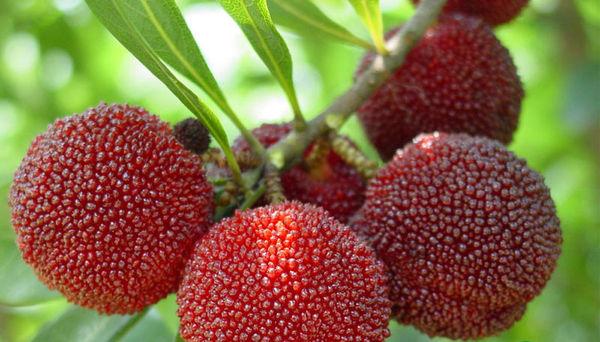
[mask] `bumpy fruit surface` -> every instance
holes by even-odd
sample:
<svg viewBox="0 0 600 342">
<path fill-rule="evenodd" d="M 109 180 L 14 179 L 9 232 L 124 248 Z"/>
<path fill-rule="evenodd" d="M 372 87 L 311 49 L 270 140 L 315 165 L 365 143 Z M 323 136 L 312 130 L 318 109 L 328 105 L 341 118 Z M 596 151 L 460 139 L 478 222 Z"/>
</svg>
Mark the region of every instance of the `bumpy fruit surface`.
<svg viewBox="0 0 600 342">
<path fill-rule="evenodd" d="M 412 324 L 429 335 L 465 339 L 474 339 L 495 334 L 509 327 L 522 316 L 526 304 L 541 292 L 555 268 L 560 251 L 562 241 L 558 218 L 548 189 L 540 176 L 498 142 L 485 138 L 472 137 L 465 134 L 433 134 L 420 136 L 414 143 L 399 151 L 394 158 L 371 182 L 367 190 L 367 199 L 353 227 L 369 241 L 390 270 L 391 278 L 391 297 L 397 319 L 403 323 Z"/>
<path fill-rule="evenodd" d="M 490 28 L 479 19 L 455 15 L 446 17 L 430 30 L 417 46 L 409 53 L 404 64 L 383 84 L 359 110 L 359 118 L 369 138 L 384 159 L 389 160 L 395 152 L 419 134 L 438 131 L 487 136 L 508 144 L 517 126 L 523 95 L 523 89 L 509 53 L 496 38 Z M 373 55 L 367 55 L 358 73 L 373 59 Z"/>
<path fill-rule="evenodd" d="M 199 158 L 183 148 L 173 137 L 170 126 L 142 109 L 125 105 L 100 105 L 81 114 L 58 120 L 34 140 L 16 173 L 10 194 L 12 221 L 24 259 L 48 287 L 60 291 L 69 301 L 107 314 L 136 312 L 176 290 L 187 257 L 196 239 L 207 231 L 212 211 L 212 188 L 205 179 Z"/>
<path fill-rule="evenodd" d="M 377 260 L 372 250 L 362 243 L 351 230 L 320 208 L 294 201 L 237 213 L 215 225 L 198 243 L 186 268 L 186 272 L 177 296 L 180 321 L 180 332 L 183 338 L 190 341 L 382 341 L 389 335 L 387 324 L 390 313 L 390 303 L 387 297 L 386 279 L 382 263 Z"/>
<path fill-rule="evenodd" d="M 198 155 L 202 154 L 209 148 L 210 142 L 210 135 L 208 130 L 197 120 L 193 118 L 188 118 L 178 123 L 174 126 L 173 133 L 176 139 L 187 149 Z"/>
<path fill-rule="evenodd" d="M 453 13 L 457 12 L 478 17 L 483 19 L 488 23 L 495 26 L 505 23 L 515 18 L 528 3 L 530 0 L 448 0 L 443 10 L 446 13 Z M 411 0 L 415 3 L 419 3 L 419 0 Z"/>
<path fill-rule="evenodd" d="M 301 164 L 292 168 L 280 175 L 285 196 L 290 199 L 294 199 L 306 203 L 311 203 L 322 207 L 329 211 L 333 216 L 343 222 L 347 222 L 348 218 L 358 210 L 364 201 L 364 194 L 366 183 L 357 171 L 352 167 L 344 162 L 340 156 L 330 149 L 326 153 L 322 162 L 312 166 Z M 265 124 L 253 130 L 253 133 L 262 144 L 267 147 L 272 146 L 287 135 L 293 129 L 290 124 Z M 243 138 L 238 138 L 233 147 L 234 151 L 250 151 L 250 147 Z M 314 144 L 305 151 L 305 157 L 311 154 Z"/>
</svg>

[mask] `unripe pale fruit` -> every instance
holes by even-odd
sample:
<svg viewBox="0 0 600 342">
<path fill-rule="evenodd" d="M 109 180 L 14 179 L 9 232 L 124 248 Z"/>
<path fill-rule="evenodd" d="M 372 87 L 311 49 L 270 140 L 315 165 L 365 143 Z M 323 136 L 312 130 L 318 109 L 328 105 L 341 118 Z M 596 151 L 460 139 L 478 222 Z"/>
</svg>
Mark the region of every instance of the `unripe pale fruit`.
<svg viewBox="0 0 600 342">
<path fill-rule="evenodd" d="M 181 336 L 188 341 L 381 341 L 390 335 L 387 327 L 390 311 L 390 303 L 387 297 L 387 280 L 382 263 L 377 260 L 372 250 L 359 240 L 351 230 L 320 208 L 294 201 L 239 212 L 215 225 L 198 243 L 186 268 L 186 272 L 177 296 Z"/>
<path fill-rule="evenodd" d="M 456 15 L 445 17 L 434 27 L 427 32 L 425 36 L 407 56 L 406 60 L 374 94 L 359 109 L 358 116 L 369 138 L 384 160 L 389 160 L 395 152 L 419 134 L 438 131 L 462 133 L 487 136 L 505 143 L 509 143 L 517 126 L 523 95 L 522 86 L 508 50 L 498 41 L 489 27 L 479 19 Z M 372 61 L 374 55 L 370 54 L 365 58 L 358 74 Z"/>
<path fill-rule="evenodd" d="M 499 25 L 510 21 L 516 17 L 528 3 L 530 0 L 448 0 L 443 10 L 444 13 L 462 13 L 481 18 L 493 26 Z M 419 0 L 411 0 L 415 3 L 419 3 Z"/>
<path fill-rule="evenodd" d="M 12 221 L 24 259 L 48 287 L 60 291 L 70 302 L 108 314 L 124 314 L 139 311 L 176 290 L 187 257 L 196 239 L 205 233 L 211 221 L 213 190 L 204 175 L 199 158 L 183 148 L 175 139 L 169 126 L 140 108 L 123 105 L 101 105 L 82 114 L 58 120 L 34 140 L 16 173 L 10 194 Z"/>
<path fill-rule="evenodd" d="M 561 249 L 562 237 L 553 201 L 542 177 L 498 142 L 486 138 L 472 137 L 465 134 L 432 134 L 419 136 L 414 143 L 400 150 L 369 184 L 367 191 L 367 200 L 353 224 L 354 229 L 367 239 L 387 266 L 391 275 L 391 294 L 395 315 L 400 322 L 413 325 L 431 336 L 444 336 L 457 339 L 475 339 L 496 334 L 509 327 L 522 316 L 526 304 L 542 291 L 556 266 Z"/>
<path fill-rule="evenodd" d="M 345 163 L 340 156 L 330 149 L 324 157 L 322 162 L 314 166 L 310 166 L 301 164 L 286 171 L 280 176 L 285 196 L 290 199 L 294 199 L 306 203 L 311 203 L 322 207 L 327 210 L 335 217 L 343 222 L 347 222 L 348 218 L 358 210 L 364 201 L 364 191 L 366 187 L 366 183 L 358 172 L 351 166 Z M 293 129 L 290 124 L 265 124 L 251 131 L 265 147 L 272 146 L 287 135 Z M 245 140 L 241 137 L 235 141 L 233 148 L 235 152 L 249 152 L 250 148 Z M 307 157 L 315 146 L 313 143 L 304 154 Z"/>
</svg>

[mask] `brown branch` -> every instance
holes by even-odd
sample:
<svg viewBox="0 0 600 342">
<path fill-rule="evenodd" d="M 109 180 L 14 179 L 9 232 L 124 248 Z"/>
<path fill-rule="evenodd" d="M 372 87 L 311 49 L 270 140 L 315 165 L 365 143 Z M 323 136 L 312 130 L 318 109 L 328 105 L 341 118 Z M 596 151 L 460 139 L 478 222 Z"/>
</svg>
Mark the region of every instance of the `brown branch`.
<svg viewBox="0 0 600 342">
<path fill-rule="evenodd" d="M 297 163 L 308 145 L 318 137 L 326 134 L 329 129 L 338 130 L 342 125 L 371 95 L 378 87 L 382 85 L 392 72 L 402 65 L 406 56 L 412 48 L 420 39 L 437 18 L 446 0 L 422 0 L 412 18 L 388 42 L 389 55 L 376 57 L 370 67 L 360 76 L 349 90 L 334 101 L 332 105 L 317 117 L 309 122 L 305 129 L 300 132 L 293 132 L 285 139 L 268 149 L 268 154 L 273 164 L 280 169 L 286 168 Z"/>
</svg>

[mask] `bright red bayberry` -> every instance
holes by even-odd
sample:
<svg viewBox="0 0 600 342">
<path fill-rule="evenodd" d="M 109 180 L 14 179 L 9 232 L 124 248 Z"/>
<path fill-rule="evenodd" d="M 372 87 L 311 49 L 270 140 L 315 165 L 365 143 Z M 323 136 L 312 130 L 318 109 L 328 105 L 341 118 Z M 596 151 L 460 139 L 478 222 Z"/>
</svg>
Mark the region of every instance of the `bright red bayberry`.
<svg viewBox="0 0 600 342">
<path fill-rule="evenodd" d="M 508 22 L 517 16 L 528 3 L 530 0 L 448 0 L 443 10 L 444 13 L 462 13 L 481 18 L 491 25 L 496 26 Z M 419 3 L 419 0 L 411 0 L 415 3 Z"/>
<path fill-rule="evenodd" d="M 124 314 L 138 311 L 176 290 L 187 257 L 195 240 L 206 232 L 212 216 L 212 187 L 206 180 L 198 157 L 183 148 L 174 138 L 169 125 L 140 108 L 123 105 L 101 105 L 82 114 L 58 120 L 34 140 L 16 173 L 10 194 L 12 221 L 24 259 L 48 287 L 58 290 L 71 302 L 109 314 Z"/>
<path fill-rule="evenodd" d="M 285 197 L 306 203 L 312 203 L 322 207 L 327 210 L 335 217 L 343 222 L 347 222 L 348 218 L 358 210 L 364 201 L 364 191 L 366 187 L 366 182 L 354 168 L 343 161 L 341 157 L 330 148 L 325 154 L 323 160 L 315 165 L 300 164 L 283 173 L 281 179 Z M 292 131 L 292 124 L 264 124 L 253 130 L 253 133 L 262 144 L 267 147 L 272 146 Z M 237 152 L 249 152 L 250 148 L 246 141 L 241 137 L 235 141 L 233 149 Z M 304 153 L 305 157 L 309 156 L 316 144 L 312 144 Z"/>
<path fill-rule="evenodd" d="M 391 162 L 381 170 L 368 186 L 367 199 L 353 227 L 370 242 L 391 273 L 391 296 L 396 317 L 400 322 L 413 325 L 431 336 L 444 336 L 457 339 L 475 339 L 496 334 L 509 327 L 522 316 L 526 304 L 541 292 L 555 268 L 560 253 L 562 238 L 554 204 L 542 177 L 499 143 L 488 138 L 472 137 L 465 134 L 434 134 L 420 136 L 414 143 L 399 151 Z"/>
<path fill-rule="evenodd" d="M 508 144 L 517 126 L 523 95 L 523 89 L 509 53 L 496 38 L 490 28 L 480 20 L 459 15 L 445 17 L 433 28 L 429 30 L 425 36 L 408 55 L 405 62 L 359 109 L 358 116 L 369 138 L 385 161 L 390 159 L 398 148 L 402 147 L 419 134 L 437 131 L 464 133 L 487 136 Z M 367 56 L 359 72 L 372 60 L 373 54 Z"/>
<path fill-rule="evenodd" d="M 371 250 L 359 240 L 351 230 L 320 208 L 297 201 L 239 212 L 215 225 L 206 236 L 200 240 L 193 253 L 177 296 L 179 311 L 181 336 L 188 341 L 382 341 L 390 334 L 387 328 L 390 311 L 384 268 Z"/>
</svg>

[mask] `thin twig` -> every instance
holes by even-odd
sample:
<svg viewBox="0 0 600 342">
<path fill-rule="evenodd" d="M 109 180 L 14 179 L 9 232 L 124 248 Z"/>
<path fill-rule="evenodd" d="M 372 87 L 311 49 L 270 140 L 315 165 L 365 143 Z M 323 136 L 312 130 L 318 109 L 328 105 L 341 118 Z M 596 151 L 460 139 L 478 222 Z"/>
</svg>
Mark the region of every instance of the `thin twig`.
<svg viewBox="0 0 600 342">
<path fill-rule="evenodd" d="M 337 99 L 333 104 L 317 117 L 309 122 L 305 129 L 301 132 L 295 131 L 291 133 L 284 139 L 267 150 L 272 163 L 281 170 L 297 163 L 308 145 L 318 137 L 323 135 L 330 129 L 338 130 L 342 125 L 371 95 L 378 87 L 382 85 L 392 72 L 402 65 L 406 56 L 413 47 L 437 18 L 446 0 L 422 0 L 414 15 L 388 42 L 389 55 L 376 57 L 370 67 L 359 77 L 351 88 Z"/>
</svg>

